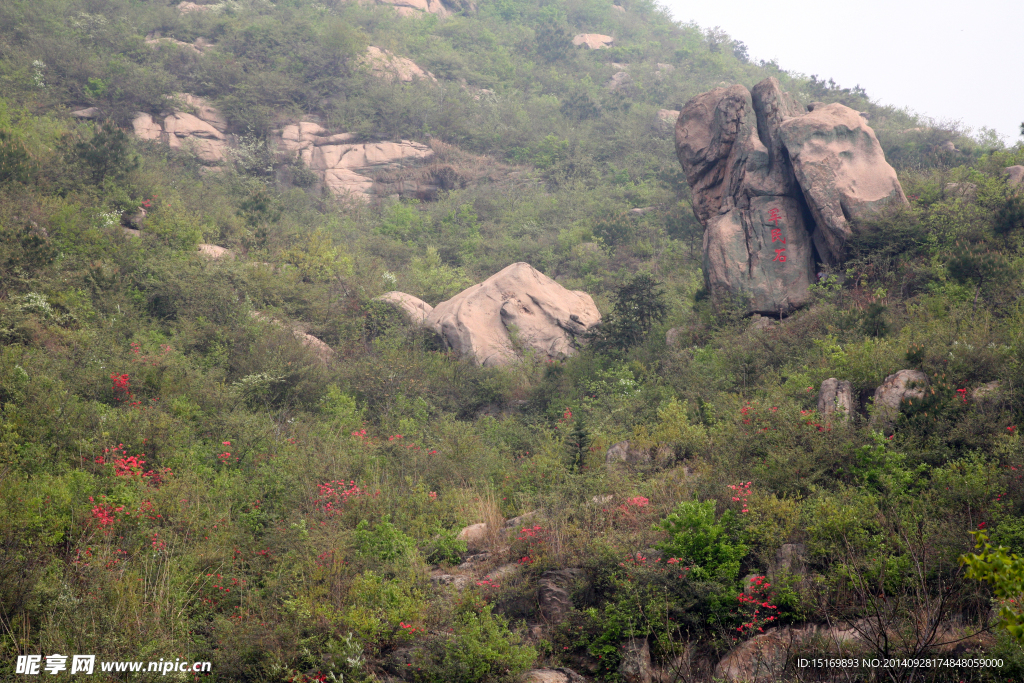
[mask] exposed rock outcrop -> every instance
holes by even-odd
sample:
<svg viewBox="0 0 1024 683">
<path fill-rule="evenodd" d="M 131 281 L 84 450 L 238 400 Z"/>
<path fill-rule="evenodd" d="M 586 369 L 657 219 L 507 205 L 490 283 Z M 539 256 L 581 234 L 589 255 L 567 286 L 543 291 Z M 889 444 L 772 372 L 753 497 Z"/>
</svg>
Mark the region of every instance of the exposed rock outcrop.
<svg viewBox="0 0 1024 683">
<path fill-rule="evenodd" d="M 392 291 L 378 297 L 378 299 L 390 304 L 405 314 L 407 320 L 411 323 L 423 325 L 433 309 L 430 305 L 414 296 L 402 292 Z"/>
<path fill-rule="evenodd" d="M 599 34 L 577 34 L 572 41 L 574 46 L 583 47 L 589 49 L 602 49 L 610 47 L 615 40 L 610 36 Z"/>
<path fill-rule="evenodd" d="M 854 401 L 851 381 L 841 381 L 836 378 L 830 378 L 822 382 L 819 393 L 817 408 L 819 414 L 824 418 L 829 418 L 835 413 L 839 413 L 847 420 L 854 410 Z"/>
<path fill-rule="evenodd" d="M 368 46 L 363 61 L 373 75 L 389 81 L 410 82 L 417 80 L 428 80 L 434 82 L 438 81 L 432 73 L 423 69 L 409 59 L 397 56 L 388 50 L 373 46 Z"/>
<path fill-rule="evenodd" d="M 160 31 L 153 31 L 146 35 L 145 42 L 155 49 L 163 45 L 172 45 L 193 52 L 200 55 L 215 45 L 203 38 L 198 38 L 192 43 L 182 41 L 162 35 Z"/>
<path fill-rule="evenodd" d="M 1009 187 L 1016 187 L 1021 186 L 1024 181 L 1024 165 L 1007 166 L 1003 171 L 1007 176 Z"/>
<path fill-rule="evenodd" d="M 188 94 L 178 94 L 175 98 L 182 106 L 182 110 L 174 110 L 161 116 L 155 116 L 149 113 L 141 112 L 137 113 L 132 123 L 134 134 L 141 139 L 164 143 L 173 149 L 190 148 L 202 162 L 211 164 L 223 161 L 231 138 L 224 133 L 227 129 L 227 120 L 221 113 L 201 98 Z"/>
<path fill-rule="evenodd" d="M 548 625 L 560 624 L 573 608 L 571 596 L 571 589 L 574 581 L 584 574 L 584 570 L 572 568 L 547 571 L 541 575 L 538 584 L 538 600 L 541 616 Z"/>
<path fill-rule="evenodd" d="M 457 538 L 466 542 L 467 546 L 470 551 L 478 551 L 486 547 L 488 538 L 488 528 L 486 523 L 477 523 L 463 528 L 458 535 Z"/>
<path fill-rule="evenodd" d="M 451 13 L 440 0 L 377 0 L 378 4 L 393 5 L 400 16 L 415 16 L 425 14 L 435 14 L 441 16 L 447 16 Z"/>
<path fill-rule="evenodd" d="M 514 362 L 522 351 L 533 351 L 542 359 L 551 360 L 563 358 L 574 353 L 575 340 L 600 322 L 600 314 L 591 297 L 582 291 L 569 291 L 528 264 L 523 262 L 510 265 L 481 283 L 471 287 L 435 307 L 427 319 L 427 325 L 438 333 L 450 348 L 484 366 L 498 366 Z"/>
<path fill-rule="evenodd" d="M 234 256 L 233 252 L 229 249 L 217 245 L 209 244 L 199 244 L 197 251 L 202 255 L 210 258 L 216 260 L 224 258 L 233 258 Z"/>
<path fill-rule="evenodd" d="M 847 644 L 860 640 L 858 633 L 852 629 L 820 627 L 813 625 L 795 628 L 774 628 L 750 638 L 728 652 L 719 662 L 714 671 L 715 678 L 738 683 L 742 682 L 783 680 L 783 674 L 790 655 L 796 648 L 812 642 L 816 639 L 823 640 L 833 646 Z"/>
<path fill-rule="evenodd" d="M 606 452 L 606 465 L 610 466 L 621 465 L 633 466 L 655 464 L 663 465 L 669 463 L 674 457 L 674 451 L 669 447 L 664 445 L 648 448 L 639 448 L 634 446 L 628 441 L 621 441 L 610 446 Z"/>
<path fill-rule="evenodd" d="M 874 394 L 874 420 L 889 423 L 894 421 L 899 412 L 901 402 L 906 399 L 922 399 L 929 383 L 928 376 L 922 371 L 905 369 L 886 377 L 882 385 L 877 388 Z"/>
<path fill-rule="evenodd" d="M 680 113 L 678 110 L 661 109 L 657 112 L 655 124 L 659 132 L 667 133 L 672 132 Z"/>
<path fill-rule="evenodd" d="M 623 646 L 622 657 L 618 670 L 619 675 L 624 683 L 652 683 L 652 665 L 648 640 L 644 638 L 630 638 Z"/>
<path fill-rule="evenodd" d="M 850 222 L 894 203 L 907 203 L 893 170 L 886 162 L 873 132 L 858 113 L 842 105 L 820 106 L 808 113 L 780 88 L 777 80 L 770 77 L 750 90 L 738 85 L 720 88 L 695 97 L 683 107 L 675 126 L 677 155 L 691 187 L 695 215 L 705 227 L 704 262 L 706 283 L 714 301 L 741 300 L 749 313 L 786 315 L 808 301 L 808 286 L 814 282 L 815 248 L 819 261 L 838 262 L 845 254 L 845 242 L 851 233 Z"/>
<path fill-rule="evenodd" d="M 297 155 L 322 181 L 326 187 L 336 194 L 366 199 L 375 194 L 375 178 L 370 174 L 394 171 L 413 164 L 420 164 L 430 160 L 435 154 L 430 147 L 413 141 L 356 143 L 354 133 L 329 134 L 318 124 L 311 121 L 284 126 L 276 132 L 278 152 L 287 159 Z M 429 183 L 411 184 L 398 190 L 397 194 L 412 194 L 436 191 L 438 186 Z"/>
</svg>

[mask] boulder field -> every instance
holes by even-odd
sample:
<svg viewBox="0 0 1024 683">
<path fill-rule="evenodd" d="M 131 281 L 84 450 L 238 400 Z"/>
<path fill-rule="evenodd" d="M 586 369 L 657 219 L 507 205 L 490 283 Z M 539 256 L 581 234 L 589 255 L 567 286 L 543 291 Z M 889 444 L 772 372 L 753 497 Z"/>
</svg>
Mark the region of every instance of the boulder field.
<svg viewBox="0 0 1024 683">
<path fill-rule="evenodd" d="M 802 106 L 781 90 L 778 81 L 770 77 L 750 90 L 740 85 L 719 88 L 692 98 L 682 109 L 675 125 L 676 152 L 693 193 L 693 211 L 705 228 L 703 255 L 706 285 L 714 301 L 744 300 L 748 313 L 784 316 L 807 302 L 809 285 L 815 282 L 816 263 L 840 264 L 845 256 L 845 245 L 855 229 L 856 221 L 888 207 L 908 204 L 893 168 L 888 164 L 873 131 L 859 113 L 841 104 Z"/>
<path fill-rule="evenodd" d="M 410 322 L 431 329 L 439 335 L 447 347 L 485 367 L 501 366 L 514 362 L 527 352 L 533 352 L 546 361 L 559 359 L 574 354 L 576 339 L 600 323 L 600 313 L 589 295 L 581 291 L 570 291 L 528 264 L 520 262 L 510 265 L 481 283 L 472 286 L 433 308 L 415 297 L 401 292 L 390 292 L 379 298 L 405 313 Z"/>
</svg>

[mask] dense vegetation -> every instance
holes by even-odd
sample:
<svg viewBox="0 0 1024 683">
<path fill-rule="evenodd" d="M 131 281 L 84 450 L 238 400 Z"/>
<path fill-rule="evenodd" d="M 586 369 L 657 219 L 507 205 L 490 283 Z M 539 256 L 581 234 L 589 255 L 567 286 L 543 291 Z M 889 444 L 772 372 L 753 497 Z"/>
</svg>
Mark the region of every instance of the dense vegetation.
<svg viewBox="0 0 1024 683">
<path fill-rule="evenodd" d="M 536 665 L 565 666 L 617 681 L 624 642 L 647 637 L 653 659 L 678 680 L 708 680 L 715 661 L 737 643 L 773 625 L 883 617 L 895 635 L 864 647 L 877 656 L 923 655 L 956 638 L 1005 659 L 1004 669 L 962 673 L 972 680 L 1004 680 L 1024 673 L 1024 651 L 990 622 L 991 594 L 958 564 L 979 528 L 1008 551 L 1024 554 L 1024 445 L 1016 427 L 1022 418 L 1024 206 L 1001 172 L 1024 161 L 1024 150 L 872 104 L 864 92 L 750 62 L 742 45 L 718 31 L 677 24 L 643 0 L 616 12 L 606 0 L 483 0 L 449 17 L 397 18 L 390 7 L 334 2 L 243 0 L 192 14 L 142 0 L 4 0 L 0 16 L 0 654 L 95 653 L 108 660 L 212 660 L 214 679 L 235 681 L 384 680 L 388 670 L 418 681 L 500 681 Z M 724 81 L 752 85 L 770 74 L 803 101 L 841 101 L 868 114 L 913 206 L 862 227 L 845 267 L 816 284 L 814 304 L 783 322 L 761 327 L 705 296 L 700 269 L 700 234 L 670 139 L 654 115 Z M 591 293 L 609 319 L 601 338 L 567 361 L 484 370 L 442 351 L 431 337 L 407 327 L 373 298 L 395 288 L 435 304 L 515 261 L 527 261 L 567 287 Z M 267 135 L 280 122 L 309 116 L 367 139 L 428 139 L 470 182 L 430 203 L 343 201 L 304 186 L 301 166 L 273 161 Z M 135 111 L 158 111 L 180 91 L 204 96 L 224 111 L 244 142 L 222 173 L 203 173 L 194 156 L 138 142 L 122 131 Z M 863 405 L 887 375 L 905 367 L 925 370 L 935 391 L 886 427 L 862 410 L 848 421 L 816 415 L 817 388 L 828 377 L 850 380 Z M 464 591 L 430 582 L 432 566 L 455 567 L 468 554 L 458 530 L 536 510 L 530 524 L 486 539 L 490 552 Z M 582 567 L 569 618 L 537 637 L 526 633 L 538 617 L 536 581 L 546 570 Z M 359 59 L 368 44 L 387 48 L 435 73 L 439 84 L 374 79 Z M 637 467 L 606 467 L 605 450 L 622 439 L 656 457 Z M 272 319 L 297 323 L 335 349 L 328 364 Z M 807 571 L 776 569 L 775 554 L 786 543 L 805 544 Z M 203 54 L 143 41 L 153 31 L 185 42 L 202 37 L 217 45 Z M 615 35 L 612 49 L 584 51 L 570 42 L 580 31 Z M 239 258 L 213 261 L 195 254 L 200 241 L 230 247 Z M 121 216 L 149 208 L 142 236 L 126 237 Z M 108 121 L 79 123 L 68 111 L 99 106 Z M 618 91 L 604 87 L 619 63 L 633 79 Z M 519 571 L 498 581 L 479 577 L 511 561 Z M 505 169 L 495 183 L 473 175 L 481 166 Z M 921 635 L 922 614 L 942 625 Z"/>
</svg>

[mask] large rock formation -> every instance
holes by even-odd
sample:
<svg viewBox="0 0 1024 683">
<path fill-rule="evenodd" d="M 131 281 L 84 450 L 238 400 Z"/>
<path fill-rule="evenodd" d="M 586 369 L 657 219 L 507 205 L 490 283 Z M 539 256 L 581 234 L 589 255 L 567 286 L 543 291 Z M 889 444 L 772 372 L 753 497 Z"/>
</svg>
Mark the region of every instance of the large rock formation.
<svg viewBox="0 0 1024 683">
<path fill-rule="evenodd" d="M 223 161 L 230 139 L 226 134 L 227 120 L 221 113 L 201 98 L 190 94 L 179 93 L 172 100 L 182 107 L 158 116 L 143 112 L 137 113 L 132 123 L 134 133 L 139 138 L 167 144 L 173 149 L 190 148 L 203 163 L 213 164 Z"/>
<path fill-rule="evenodd" d="M 704 262 L 706 283 L 714 300 L 744 299 L 749 313 L 785 315 L 806 302 L 816 260 L 832 263 L 842 260 L 853 220 L 891 204 L 907 203 L 893 170 L 886 162 L 874 134 L 858 113 L 839 104 L 815 107 L 809 114 L 779 87 L 777 79 L 769 78 L 749 91 L 741 85 L 720 88 L 693 98 L 683 108 L 676 123 L 676 152 L 693 192 L 694 214 L 705 227 Z"/>
<path fill-rule="evenodd" d="M 411 60 L 396 55 L 388 50 L 373 46 L 368 46 L 367 51 L 362 61 L 370 70 L 373 75 L 389 81 L 410 82 L 417 80 L 437 81 L 436 77 L 428 71 L 421 68 Z"/>
<path fill-rule="evenodd" d="M 356 143 L 354 133 L 330 134 L 315 122 L 301 122 L 284 126 L 276 132 L 278 152 L 286 158 L 297 156 L 319 177 L 327 188 L 336 194 L 366 199 L 375 194 L 375 173 L 390 172 L 415 164 L 421 164 L 431 159 L 435 153 L 430 147 L 413 141 Z M 437 189 L 433 183 L 408 181 L 410 186 L 399 188 L 396 194 L 424 194 Z"/>
<path fill-rule="evenodd" d="M 611 46 L 614 41 L 613 37 L 601 34 L 577 34 L 572 40 L 574 46 L 583 47 L 589 49 L 605 49 Z"/>
<path fill-rule="evenodd" d="M 517 359 L 521 350 L 533 350 L 543 359 L 558 359 L 574 354 L 574 340 L 600 322 L 600 314 L 591 297 L 584 292 L 568 290 L 526 263 L 514 263 L 482 282 L 467 289 L 435 307 L 428 317 L 426 324 L 438 333 L 449 347 L 485 366 L 505 365 Z"/>
<path fill-rule="evenodd" d="M 446 346 L 484 366 L 501 366 L 517 360 L 522 352 L 533 351 L 543 360 L 559 359 L 575 353 L 575 340 L 600 322 L 600 313 L 590 296 L 584 292 L 567 290 L 526 263 L 514 263 L 483 282 L 467 289 L 434 308 L 414 296 L 401 292 L 390 292 L 378 298 L 403 312 L 411 323 L 419 324 L 437 333 Z"/>
</svg>

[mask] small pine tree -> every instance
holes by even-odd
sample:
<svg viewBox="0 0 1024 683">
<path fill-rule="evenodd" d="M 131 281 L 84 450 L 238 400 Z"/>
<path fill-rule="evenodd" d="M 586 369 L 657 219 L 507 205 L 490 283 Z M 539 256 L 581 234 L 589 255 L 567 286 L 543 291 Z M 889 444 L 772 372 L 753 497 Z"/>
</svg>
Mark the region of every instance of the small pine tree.
<svg viewBox="0 0 1024 683">
<path fill-rule="evenodd" d="M 595 343 L 598 349 L 604 351 L 625 351 L 644 342 L 655 324 L 667 318 L 668 310 L 662 283 L 658 282 L 650 273 L 640 272 L 617 289 L 613 311 L 597 332 Z"/>
</svg>

